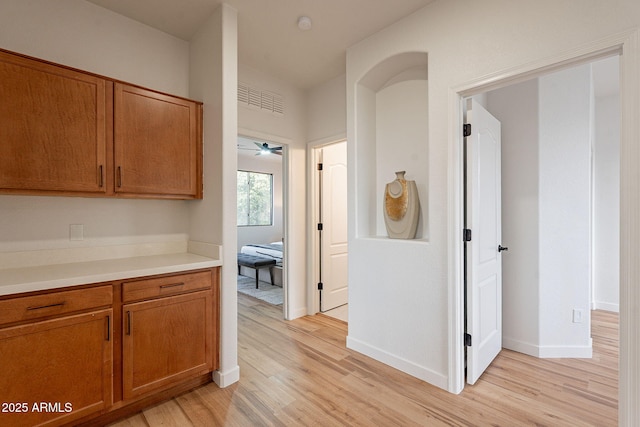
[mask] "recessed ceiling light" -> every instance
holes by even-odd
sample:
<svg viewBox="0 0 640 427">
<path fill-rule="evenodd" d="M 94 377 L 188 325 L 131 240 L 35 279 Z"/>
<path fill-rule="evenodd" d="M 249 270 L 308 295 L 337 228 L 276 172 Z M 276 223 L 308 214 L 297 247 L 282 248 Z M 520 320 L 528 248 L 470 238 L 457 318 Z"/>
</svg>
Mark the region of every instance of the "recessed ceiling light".
<svg viewBox="0 0 640 427">
<path fill-rule="evenodd" d="M 307 16 L 300 16 L 297 23 L 300 30 L 306 31 L 307 30 L 311 29 L 312 25 L 312 23 L 311 19 Z"/>
</svg>

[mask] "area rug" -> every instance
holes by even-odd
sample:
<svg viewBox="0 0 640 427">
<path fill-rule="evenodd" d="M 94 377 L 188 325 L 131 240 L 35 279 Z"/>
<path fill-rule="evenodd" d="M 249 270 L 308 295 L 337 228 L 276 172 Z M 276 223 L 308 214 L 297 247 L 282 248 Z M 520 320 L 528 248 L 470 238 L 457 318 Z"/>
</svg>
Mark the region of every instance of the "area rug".
<svg viewBox="0 0 640 427">
<path fill-rule="evenodd" d="M 259 281 L 259 288 L 255 289 L 255 278 L 238 275 L 237 278 L 237 282 L 238 292 L 254 297 L 273 305 L 279 305 L 283 304 L 283 288 L 278 286 L 273 286 L 267 282 Z"/>
</svg>

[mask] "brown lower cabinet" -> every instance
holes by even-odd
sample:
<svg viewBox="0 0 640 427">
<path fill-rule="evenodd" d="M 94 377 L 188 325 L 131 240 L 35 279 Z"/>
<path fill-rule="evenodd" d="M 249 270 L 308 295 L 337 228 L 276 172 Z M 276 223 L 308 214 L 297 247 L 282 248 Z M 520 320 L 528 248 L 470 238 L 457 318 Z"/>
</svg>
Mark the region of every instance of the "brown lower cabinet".
<svg viewBox="0 0 640 427">
<path fill-rule="evenodd" d="M 208 375 L 218 367 L 218 268 L 151 277 L 108 284 L 88 285 L 46 292 L 4 297 L 0 301 L 0 364 L 0 426 L 54 426 L 98 423 L 141 409 L 140 405 L 170 398 L 172 391 Z"/>
<path fill-rule="evenodd" d="M 123 337 L 123 391 L 125 400 L 134 398 L 190 377 L 211 371 L 212 361 L 212 305 L 210 291 L 199 292 L 124 305 L 123 309 L 126 315 L 124 325 L 126 331 Z"/>
<path fill-rule="evenodd" d="M 0 425 L 10 426 L 59 425 L 108 408 L 112 400 L 112 342 L 108 334 L 108 325 L 112 316 L 112 309 L 106 309 L 77 315 L 73 315 L 0 330 L 0 358 L 2 362 L 0 381 L 1 404 Z"/>
</svg>

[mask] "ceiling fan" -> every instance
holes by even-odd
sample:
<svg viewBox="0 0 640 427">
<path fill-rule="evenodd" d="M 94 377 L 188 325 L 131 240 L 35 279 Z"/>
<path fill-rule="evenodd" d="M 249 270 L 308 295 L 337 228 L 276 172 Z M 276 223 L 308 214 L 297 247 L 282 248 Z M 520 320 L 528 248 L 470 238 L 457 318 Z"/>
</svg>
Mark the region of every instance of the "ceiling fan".
<svg viewBox="0 0 640 427">
<path fill-rule="evenodd" d="M 271 154 L 282 155 L 282 147 L 270 147 L 268 143 L 261 143 L 253 141 L 257 148 L 246 148 L 239 145 L 237 149 L 242 149 L 246 150 L 257 151 L 256 156 L 261 155 Z"/>
<path fill-rule="evenodd" d="M 281 155 L 282 155 L 282 147 L 269 147 L 268 143 L 265 143 L 267 142 L 261 144 L 257 142 L 253 142 L 259 149 L 258 153 L 256 155 L 272 154 Z"/>
</svg>

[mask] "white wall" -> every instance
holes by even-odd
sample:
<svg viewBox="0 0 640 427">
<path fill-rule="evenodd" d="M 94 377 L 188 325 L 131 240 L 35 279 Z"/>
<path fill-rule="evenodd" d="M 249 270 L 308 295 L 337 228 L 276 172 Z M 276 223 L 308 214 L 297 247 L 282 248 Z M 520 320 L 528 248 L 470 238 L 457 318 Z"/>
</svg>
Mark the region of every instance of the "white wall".
<svg viewBox="0 0 640 427">
<path fill-rule="evenodd" d="M 539 224 L 538 212 L 539 208 L 538 185 L 538 122 L 538 80 L 534 79 L 529 81 L 499 89 L 488 93 L 486 109 L 501 122 L 502 136 L 502 245 L 508 247 L 510 251 L 502 253 L 503 277 L 503 304 L 502 309 L 503 347 L 532 355 L 538 355 L 539 339 Z"/>
<path fill-rule="evenodd" d="M 311 143 L 316 142 L 334 142 L 346 138 L 346 75 L 341 75 L 309 90 L 307 98 L 307 115 L 305 119 L 307 125 L 306 140 Z"/>
<path fill-rule="evenodd" d="M 433 329 L 430 324 L 431 320 L 446 315 L 446 292 L 431 294 L 429 282 L 436 280 L 442 272 L 433 261 L 439 259 L 442 266 L 446 265 L 446 252 L 436 253 L 438 246 L 432 244 L 432 239 L 440 240 L 447 229 L 433 226 L 443 220 L 441 207 L 433 204 L 438 185 L 433 180 L 439 160 L 431 155 L 436 144 L 430 136 L 431 63 L 424 52 L 417 49 L 387 57 L 356 73 L 360 78 L 351 82 L 347 72 L 347 90 L 355 99 L 347 101 L 347 107 L 355 105 L 355 111 L 348 111 L 348 152 L 349 194 L 356 196 L 349 198 L 349 325 L 348 346 L 428 381 L 445 387 L 446 354 L 429 351 L 434 348 L 446 348 L 446 329 Z M 407 170 L 407 179 L 415 180 L 418 188 L 422 217 L 416 240 L 388 239 L 383 223 L 382 200 L 385 184 L 393 180 L 397 170 Z"/>
<path fill-rule="evenodd" d="M 594 308 L 619 312 L 620 253 L 620 94 L 614 94 L 596 98 L 595 103 L 596 108 L 595 113 L 594 174 L 594 199 L 593 203 L 594 225 L 593 237 L 594 249 L 594 269 L 593 273 L 594 289 Z"/>
<path fill-rule="evenodd" d="M 412 15 L 352 46 L 347 53 L 347 136 L 349 147 L 349 192 L 359 199 L 375 196 L 367 185 L 365 172 L 358 169 L 358 158 L 369 156 L 363 146 L 371 136 L 361 119 L 363 100 L 369 95 L 360 90 L 359 81 L 374 67 L 392 56 L 405 52 L 427 52 L 429 56 L 429 169 L 428 192 L 430 237 L 428 244 L 419 246 L 412 242 L 371 241 L 359 235 L 367 226 L 360 202 L 352 199 L 349 204 L 350 260 L 350 322 L 348 342 L 360 341 L 359 350 L 409 372 L 412 366 L 426 380 L 452 391 L 459 391 L 462 386 L 460 362 L 462 346 L 454 337 L 459 337 L 459 271 L 459 243 L 452 237 L 459 236 L 459 196 L 458 130 L 454 130 L 459 112 L 455 101 L 457 91 L 471 91 L 474 85 L 489 84 L 489 76 L 496 80 L 503 76 L 513 76 L 514 70 L 532 70 L 538 64 L 550 65 L 550 58 L 566 58 L 565 54 L 597 42 L 605 45 L 603 39 L 640 25 L 640 3 L 634 0 L 619 0 L 612 3 L 593 0 L 525 0 L 521 1 L 491 0 L 477 2 L 450 0 L 434 2 Z M 375 302 L 384 298 L 393 289 L 402 296 L 397 299 L 411 299 L 405 304 L 389 304 L 380 312 Z M 626 105 L 631 109 L 638 97 L 636 91 L 637 75 L 625 74 L 632 85 Z M 381 340 L 378 323 L 368 323 L 373 316 L 386 317 Z M 632 68 L 636 49 L 630 41 L 627 52 Z M 409 276 L 413 282 L 411 289 L 397 288 Z M 402 352 L 409 346 L 420 350 L 410 354 Z M 461 16 L 473 17 L 459 26 Z M 628 276 L 634 278 L 636 273 L 629 265 Z M 635 224 L 634 216 L 622 214 Z M 624 366 L 634 369 L 631 362 Z"/>
<path fill-rule="evenodd" d="M 376 93 L 376 113 L 375 117 L 376 131 L 376 162 L 375 166 L 376 184 L 376 201 L 374 211 L 376 215 L 376 224 L 374 236 L 387 236 L 384 216 L 380 208 L 383 204 L 386 184 L 396 179 L 396 171 L 406 171 L 405 178 L 416 182 L 421 208 L 415 239 L 428 239 L 425 217 L 427 211 L 428 189 L 428 126 L 427 122 L 428 112 L 428 83 L 426 79 L 420 80 L 408 80 L 387 86 Z"/>
<path fill-rule="evenodd" d="M 285 249 L 285 266 L 287 293 L 285 318 L 292 319 L 307 314 L 307 272 L 306 261 L 307 257 L 306 190 L 306 94 L 292 85 L 247 66 L 239 63 L 238 80 L 255 88 L 277 93 L 284 97 L 285 107 L 284 115 L 276 115 L 262 111 L 240 106 L 238 110 L 238 131 L 241 135 L 270 141 L 285 145 L 283 159 L 283 173 L 285 177 L 285 186 L 283 190 L 284 203 L 289 206 L 285 216 L 285 228 L 284 233 L 287 245 Z"/>
<path fill-rule="evenodd" d="M 277 157 L 275 161 L 271 159 L 267 159 L 263 156 L 256 156 L 252 155 L 238 155 L 238 170 L 267 173 L 272 174 L 273 184 L 273 223 L 269 226 L 242 226 L 237 228 L 238 237 L 237 242 L 237 252 L 240 252 L 242 246 L 249 244 L 264 244 L 281 241 L 283 237 L 283 219 L 282 186 L 282 162 L 280 157 Z"/>
<path fill-rule="evenodd" d="M 206 21 L 190 41 L 190 94 L 204 101 L 203 122 L 203 169 L 204 191 L 203 199 L 190 204 L 190 239 L 206 244 L 222 245 L 223 266 L 221 270 L 220 299 L 220 368 L 214 374 L 214 379 L 219 386 L 224 387 L 239 380 L 240 375 L 237 357 L 237 311 L 236 216 L 237 120 L 237 11 L 223 3 Z"/>
<path fill-rule="evenodd" d="M 181 96 L 188 96 L 189 72 L 189 47 L 186 42 L 81 0 L 62 0 L 54 2 L 43 0 L 5 0 L 0 7 L 0 48 L 6 49 Z M 9 251 L 125 244 L 187 238 L 189 202 L 181 201 L 96 199 L 86 198 L 15 196 L 0 195 L 0 251 Z M 69 242 L 69 224 L 84 224 L 85 240 L 81 242 Z"/>
<path fill-rule="evenodd" d="M 579 67 L 557 72 L 539 79 L 539 146 L 538 150 L 539 172 L 539 307 L 540 357 L 591 357 L 590 322 L 591 266 L 591 169 L 592 119 L 591 115 L 593 100 L 591 66 L 587 64 Z M 573 310 L 581 310 L 582 322 L 573 321 Z"/>
<path fill-rule="evenodd" d="M 556 327 L 572 321 L 566 313 L 573 310 L 572 305 L 584 300 L 584 294 L 589 288 L 589 267 L 584 267 L 590 235 L 583 227 L 588 210 L 576 212 L 576 206 L 586 209 L 589 181 L 564 183 L 564 174 L 590 179 L 593 184 L 593 216 L 592 265 L 594 273 L 594 307 L 617 310 L 619 285 L 619 97 L 614 95 L 589 101 L 590 85 L 585 80 L 589 75 L 590 64 L 545 77 L 546 82 L 554 81 L 562 90 L 552 89 L 546 93 L 546 103 L 540 103 L 537 79 L 488 92 L 488 109 L 502 122 L 503 150 L 503 241 L 511 250 L 503 255 L 503 347 L 537 356 L 549 354 L 549 346 L 544 346 L 542 339 L 552 333 L 556 335 L 551 356 L 581 354 L 570 344 L 577 332 Z M 547 115 L 547 136 L 553 135 L 546 145 L 547 155 L 545 165 L 538 159 L 540 123 L 539 112 L 546 108 L 551 109 Z M 578 134 L 584 138 L 595 122 L 596 133 L 593 155 L 593 174 L 590 170 L 587 140 L 574 140 Z M 547 182 L 546 195 L 557 194 L 553 203 L 542 206 L 543 200 L 537 185 L 542 171 L 549 174 L 543 178 Z M 565 293 L 564 309 L 553 307 L 559 300 L 556 293 L 573 283 L 581 296 Z M 541 247 L 540 238 L 545 241 L 571 242 L 571 247 L 558 251 L 553 243 Z M 538 216 L 540 209 L 549 213 L 547 227 L 540 226 Z M 555 276 L 567 271 L 572 280 L 560 283 L 554 282 Z M 588 328 L 588 309 L 582 308 L 585 321 L 579 328 Z M 543 317 L 552 327 L 538 333 Z M 583 329 L 581 347 L 589 347 L 588 336 Z M 595 105 L 596 106 L 594 120 L 589 119 L 589 106 Z M 543 254 L 555 263 L 539 265 Z M 562 230 L 550 234 L 549 225 L 554 224 Z M 570 154 L 557 153 L 565 144 Z M 546 285 L 540 283 L 540 277 L 551 277 Z M 578 246 L 582 251 L 579 257 L 573 246 Z M 582 162 L 574 161 L 575 154 L 582 157 Z M 579 222 L 570 219 L 575 213 Z M 568 185 L 579 186 L 581 191 Z M 578 193 L 583 194 L 576 203 Z"/>
<path fill-rule="evenodd" d="M 3 0 L 0 15 L 0 47 L 6 49 L 129 82 L 180 96 L 189 96 L 189 56 L 188 43 L 184 41 L 83 0 L 63 0 L 52 2 L 45 0 Z"/>
</svg>

